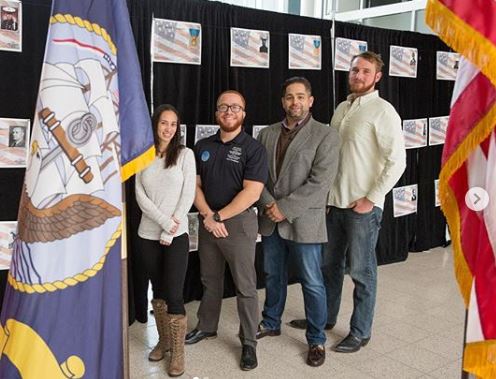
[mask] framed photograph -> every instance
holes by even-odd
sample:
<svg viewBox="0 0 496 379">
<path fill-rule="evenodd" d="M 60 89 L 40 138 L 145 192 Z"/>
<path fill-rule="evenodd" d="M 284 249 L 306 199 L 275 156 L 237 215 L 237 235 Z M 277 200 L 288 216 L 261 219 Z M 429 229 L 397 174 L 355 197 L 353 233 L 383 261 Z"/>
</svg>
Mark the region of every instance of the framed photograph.
<svg viewBox="0 0 496 379">
<path fill-rule="evenodd" d="M 415 213 L 417 212 L 418 190 L 417 184 L 413 184 L 415 185 L 411 185 L 395 188 L 393 190 L 393 214 L 395 218 Z"/>
<path fill-rule="evenodd" d="M 219 129 L 220 127 L 217 125 L 196 125 L 195 132 L 195 144 L 200 140 L 208 137 L 215 134 Z"/>
<path fill-rule="evenodd" d="M 405 141 L 405 145 L 406 149 L 417 148 L 427 146 L 427 118 L 423 118 L 424 119 L 403 120 L 403 132 Z"/>
<path fill-rule="evenodd" d="M 26 167 L 28 157 L 29 149 L 30 119 L 20 119 L 0 118 L 0 168 L 5 167 L 9 168 L 22 167 Z"/>
<path fill-rule="evenodd" d="M 201 65 L 202 37 L 202 31 L 201 24 L 196 23 L 154 18 L 152 22 L 152 58 L 154 62 L 161 62 L 172 63 Z"/>
<path fill-rule="evenodd" d="M 198 250 L 198 237 L 199 223 L 198 212 L 192 212 L 188 214 L 189 236 L 189 251 L 194 251 Z"/>
<path fill-rule="evenodd" d="M 417 76 L 418 54 L 418 50 L 415 48 L 396 46 L 390 45 L 390 52 L 389 75 L 392 76 L 414 78 L 418 77 Z"/>
<path fill-rule="evenodd" d="M 252 134 L 253 138 L 257 139 L 258 135 L 262 129 L 266 128 L 269 125 L 253 125 L 252 130 Z"/>
<path fill-rule="evenodd" d="M 0 222 L 0 270 L 9 270 L 13 251 L 13 246 L 17 231 L 17 221 L 8 221 L 6 222 Z"/>
<path fill-rule="evenodd" d="M 10 0 L 10 1 L 0 0 L 0 50 L 20 52 L 22 51 L 22 5 L 21 1 Z"/>
<path fill-rule="evenodd" d="M 267 31 L 236 28 L 231 28 L 231 50 L 230 65 L 233 67 L 269 68 L 270 60 L 270 33 Z"/>
<path fill-rule="evenodd" d="M 355 40 L 338 37 L 335 40 L 335 53 L 334 66 L 335 70 L 348 72 L 350 69 L 352 57 L 363 52 L 367 51 L 368 45 L 366 41 Z"/>
<path fill-rule="evenodd" d="M 445 142 L 447 129 L 449 120 L 449 116 L 445 116 L 441 117 L 435 117 L 429 118 L 429 145 L 435 145 L 444 144 Z"/>
<path fill-rule="evenodd" d="M 321 70 L 322 52 L 322 43 L 321 36 L 315 35 L 292 34 L 288 34 L 289 53 L 288 56 L 288 65 L 289 69 L 314 70 Z"/>
</svg>

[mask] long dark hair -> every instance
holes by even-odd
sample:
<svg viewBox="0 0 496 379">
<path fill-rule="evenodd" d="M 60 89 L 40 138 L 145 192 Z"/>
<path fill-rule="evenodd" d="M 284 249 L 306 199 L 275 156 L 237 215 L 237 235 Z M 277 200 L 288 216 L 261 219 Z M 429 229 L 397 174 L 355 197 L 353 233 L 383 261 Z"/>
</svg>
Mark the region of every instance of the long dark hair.
<svg viewBox="0 0 496 379">
<path fill-rule="evenodd" d="M 178 111 L 173 105 L 167 104 L 163 104 L 155 108 L 152 118 L 152 123 L 154 130 L 154 142 L 156 150 L 158 151 L 160 141 L 158 135 L 158 125 L 160 120 L 161 114 L 165 111 L 172 111 L 177 117 L 177 128 L 176 132 L 167 147 L 165 153 L 165 168 L 168 168 L 176 164 L 181 148 L 182 150 L 185 146 L 180 143 L 181 136 L 180 121 L 180 116 Z"/>
</svg>

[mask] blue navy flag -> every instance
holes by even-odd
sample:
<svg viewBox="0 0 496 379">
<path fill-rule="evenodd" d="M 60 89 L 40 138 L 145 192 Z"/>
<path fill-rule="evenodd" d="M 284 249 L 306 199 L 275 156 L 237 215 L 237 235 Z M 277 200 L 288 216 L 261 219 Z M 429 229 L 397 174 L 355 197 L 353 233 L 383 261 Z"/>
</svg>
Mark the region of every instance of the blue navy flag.
<svg viewBox="0 0 496 379">
<path fill-rule="evenodd" d="M 94 0 L 62 1 L 54 0 L 33 126 L 30 151 L 18 217 L 18 230 L 13 246 L 12 260 L 0 321 L 0 375 L 1 379 L 20 378 L 112 378 L 121 379 L 123 375 L 121 280 L 122 180 L 128 178 L 154 158 L 152 129 L 141 82 L 141 76 L 125 0 Z"/>
</svg>

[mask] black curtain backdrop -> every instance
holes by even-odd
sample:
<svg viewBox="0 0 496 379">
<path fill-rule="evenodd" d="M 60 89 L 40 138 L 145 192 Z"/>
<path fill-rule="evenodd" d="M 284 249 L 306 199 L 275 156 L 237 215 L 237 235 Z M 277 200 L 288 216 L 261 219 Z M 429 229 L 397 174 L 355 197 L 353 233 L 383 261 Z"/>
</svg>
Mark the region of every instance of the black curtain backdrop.
<svg viewBox="0 0 496 379">
<path fill-rule="evenodd" d="M 247 102 L 246 131 L 251 134 L 252 125 L 265 125 L 282 119 L 283 115 L 280 100 L 280 86 L 286 78 L 296 75 L 306 76 L 312 83 L 315 99 L 313 115 L 318 120 L 328 124 L 333 112 L 333 77 L 331 67 L 330 21 L 320 20 L 238 7 L 220 3 L 201 0 L 127 0 L 141 67 L 145 93 L 149 104 L 173 103 L 178 107 L 188 128 L 187 146 L 193 147 L 195 124 L 214 124 L 215 100 L 221 91 L 229 88 L 238 90 L 245 95 Z M 379 88 L 381 95 L 394 105 L 403 119 L 443 116 L 448 115 L 453 82 L 435 80 L 435 64 L 436 50 L 450 51 L 437 37 L 415 33 L 372 28 L 352 24 L 336 23 L 335 30 L 336 36 L 368 41 L 369 48 L 382 54 L 386 64 L 384 77 Z M 419 184 L 418 214 L 393 219 L 391 195 L 387 196 L 382 229 L 377 250 L 378 260 L 381 264 L 405 260 L 409 251 L 420 251 L 444 244 L 445 222 L 440 210 L 433 206 L 434 192 L 433 182 L 439 174 L 442 145 L 408 150 L 408 168 L 398 185 Z M 0 96 L 0 118 L 28 118 L 32 121 L 44 53 L 51 4 L 50 0 L 23 1 L 23 53 L 0 51 L 0 70 L 3 74 Z M 151 25 L 153 17 L 202 23 L 202 66 L 162 63 L 152 64 L 150 55 Z M 148 285 L 144 277 L 140 254 L 136 247 L 136 233 L 140 218 L 140 212 L 134 197 L 134 179 L 126 183 L 128 223 L 128 250 L 130 305 L 130 320 L 146 320 L 146 289 Z M 270 31 L 270 68 L 230 68 L 230 26 Z M 322 71 L 289 70 L 287 65 L 288 33 L 314 34 L 322 36 Z M 11 221 L 16 219 L 25 169 L 0 169 L 0 221 Z M 390 44 L 419 48 L 418 79 L 388 77 L 387 72 Z M 191 252 L 184 294 L 186 301 L 200 298 L 202 293 L 200 281 L 198 252 Z M 347 92 L 347 73 L 338 71 L 335 75 L 336 104 L 345 99 Z M 262 251 L 260 243 L 257 247 L 256 262 L 259 289 L 264 286 L 262 259 Z M 235 287 L 227 270 L 225 296 L 233 296 Z M 0 305 L 3 295 L 7 271 L 0 271 Z M 152 77 L 154 85 L 151 93 Z"/>
</svg>

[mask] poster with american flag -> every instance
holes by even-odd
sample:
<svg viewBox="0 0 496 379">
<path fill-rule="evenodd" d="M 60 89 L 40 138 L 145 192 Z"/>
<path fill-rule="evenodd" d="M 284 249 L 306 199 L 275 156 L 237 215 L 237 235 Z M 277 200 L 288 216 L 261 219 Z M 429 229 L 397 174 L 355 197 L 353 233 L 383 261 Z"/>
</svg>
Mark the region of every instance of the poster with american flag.
<svg viewBox="0 0 496 379">
<path fill-rule="evenodd" d="M 0 270 L 8 270 L 10 266 L 11 259 L 13 250 L 13 244 L 17 229 L 17 221 L 8 221 L 6 222 L 0 222 Z"/>
<path fill-rule="evenodd" d="M 21 1 L 11 0 L 8 1 L 4 0 L 0 0 L 0 50 L 20 52 L 22 51 L 22 5 Z"/>
<path fill-rule="evenodd" d="M 418 188 L 417 184 L 413 184 L 396 188 L 393 189 L 393 215 L 395 218 L 415 213 L 417 212 L 417 208 Z"/>
<path fill-rule="evenodd" d="M 436 80 L 448 80 L 455 81 L 459 65 L 460 57 L 460 53 L 453 53 L 441 51 L 436 51 Z"/>
<path fill-rule="evenodd" d="M 435 200 L 435 207 L 440 207 L 441 204 L 439 196 L 439 179 L 435 179 L 437 180 L 434 180 L 434 186 L 435 192 L 434 190 L 435 197 L 434 202 Z"/>
<path fill-rule="evenodd" d="M 269 125 L 253 125 L 252 132 L 253 139 L 254 137 L 256 140 L 261 130 L 267 127 Z"/>
<path fill-rule="evenodd" d="M 154 18 L 152 25 L 152 55 L 153 61 L 158 62 L 201 65 L 202 37 L 201 30 L 201 24 L 196 23 Z"/>
<path fill-rule="evenodd" d="M 423 147 L 427 145 L 427 118 L 419 119 L 403 120 L 403 131 L 405 142 L 405 148 L 408 149 Z"/>
<path fill-rule="evenodd" d="M 0 118 L 0 168 L 5 167 L 11 168 L 26 167 L 26 163 L 28 159 L 30 127 L 30 119 L 24 119 Z"/>
<path fill-rule="evenodd" d="M 231 52 L 230 66 L 236 67 L 269 68 L 270 58 L 270 33 L 267 31 L 255 30 L 239 28 L 231 28 Z"/>
<path fill-rule="evenodd" d="M 429 118 L 429 145 L 439 145 L 445 143 L 447 129 L 449 120 L 449 116 L 443 116 L 441 117 L 435 117 Z"/>
<path fill-rule="evenodd" d="M 417 78 L 418 50 L 415 48 L 396 46 L 390 45 L 390 54 L 389 75 L 392 76 L 402 77 Z"/>
<path fill-rule="evenodd" d="M 315 35 L 288 34 L 289 49 L 288 60 L 288 65 L 289 69 L 316 70 L 321 70 L 322 52 L 322 43 L 321 36 Z"/>
<path fill-rule="evenodd" d="M 363 52 L 367 51 L 368 45 L 366 41 L 355 40 L 338 37 L 335 40 L 335 70 L 344 71 L 349 71 L 352 57 Z"/>
<path fill-rule="evenodd" d="M 216 134 L 219 129 L 219 125 L 196 125 L 195 132 L 195 144 L 200 140 L 211 136 L 212 135 Z"/>
</svg>

